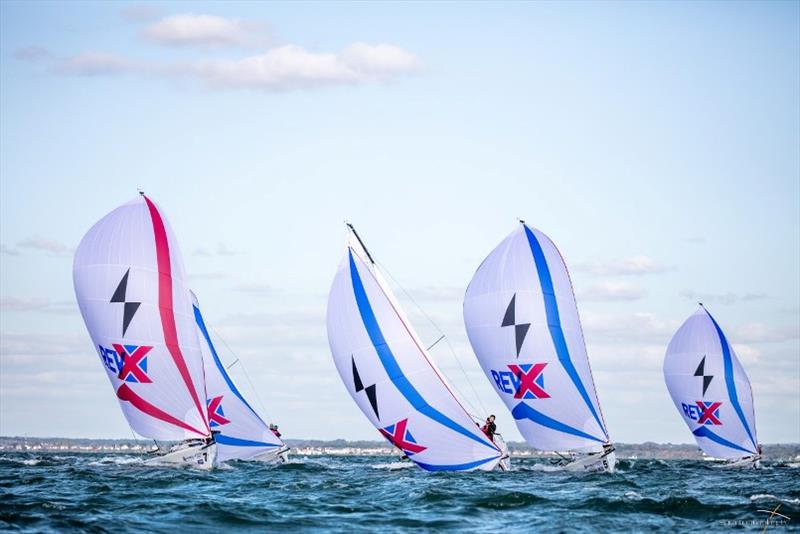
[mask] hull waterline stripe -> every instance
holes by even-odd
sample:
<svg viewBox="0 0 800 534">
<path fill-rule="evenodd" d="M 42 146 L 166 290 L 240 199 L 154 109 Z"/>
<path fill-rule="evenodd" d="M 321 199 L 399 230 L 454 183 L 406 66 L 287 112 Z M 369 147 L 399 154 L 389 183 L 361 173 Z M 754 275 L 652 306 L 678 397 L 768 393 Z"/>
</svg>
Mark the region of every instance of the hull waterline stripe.
<svg viewBox="0 0 800 534">
<path fill-rule="evenodd" d="M 561 324 L 557 301 L 553 284 L 548 265 L 543 251 L 536 237 L 527 225 L 523 226 L 537 271 L 543 297 L 549 331 L 560 362 L 575 386 L 607 440 L 608 434 L 598 415 L 585 387 L 580 378 L 571 359 Z"/>
<path fill-rule="evenodd" d="M 511 412 L 513 417 L 517 420 L 522 420 L 526 419 L 538 424 L 564 433 L 599 442 L 600 443 L 606 443 L 606 439 L 600 439 L 582 431 L 553 419 L 546 415 L 540 412 L 523 402 L 520 402 Z"/>
<path fill-rule="evenodd" d="M 708 439 L 724 446 L 751 454 L 756 454 L 756 452 L 744 448 L 719 436 L 705 426 L 701 426 L 693 431 L 694 436 L 709 438 Z"/>
<path fill-rule="evenodd" d="M 165 343 L 172 358 L 192 398 L 206 428 L 206 435 L 210 435 L 210 430 L 208 426 L 207 415 L 202 407 L 187 366 L 179 345 L 173 307 L 173 290 L 170 252 L 166 229 L 156 206 L 145 195 L 145 199 L 151 217 L 155 240 L 158 271 L 158 290 L 160 315 Z"/>
<path fill-rule="evenodd" d="M 352 252 L 348 250 L 350 270 L 355 299 L 365 328 L 376 352 L 389 378 L 398 390 L 417 411 L 442 425 L 479 443 L 494 451 L 499 452 L 495 445 L 490 442 L 485 441 L 434 408 L 425 400 L 404 375 L 396 359 L 386 341 L 378 324 L 357 269 Z"/>
<path fill-rule="evenodd" d="M 117 396 L 120 400 L 129 402 L 135 407 L 144 413 L 152 417 L 195 433 L 201 436 L 208 436 L 205 432 L 198 430 L 179 419 L 167 413 L 153 405 L 139 396 L 126 384 L 122 384 L 117 391 Z"/>
<path fill-rule="evenodd" d="M 282 447 L 282 444 L 278 444 L 262 442 L 244 439 L 236 438 L 230 436 L 220 435 L 214 435 L 215 442 L 222 445 L 244 447 L 267 447 L 269 448 Z"/>
<path fill-rule="evenodd" d="M 434 472 L 437 471 L 460 471 L 473 469 L 494 460 L 498 460 L 498 457 L 494 456 L 492 457 L 468 463 L 451 465 L 444 465 L 428 464 L 416 461 L 412 458 L 409 458 L 419 466 L 425 470 Z"/>
<path fill-rule="evenodd" d="M 723 357 L 725 381 L 727 386 L 730 401 L 747 433 L 754 448 L 758 447 L 750 429 L 738 399 L 733 372 L 733 364 L 729 345 L 725 336 L 721 329 L 711 314 L 705 310 L 712 322 L 718 335 L 722 350 Z"/>
</svg>

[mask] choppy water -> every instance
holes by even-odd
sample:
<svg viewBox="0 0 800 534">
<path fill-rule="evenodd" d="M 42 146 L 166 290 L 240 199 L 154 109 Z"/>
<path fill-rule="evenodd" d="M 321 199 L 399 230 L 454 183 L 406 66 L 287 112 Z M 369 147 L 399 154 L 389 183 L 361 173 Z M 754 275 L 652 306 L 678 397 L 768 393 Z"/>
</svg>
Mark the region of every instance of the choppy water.
<svg viewBox="0 0 800 534">
<path fill-rule="evenodd" d="M 769 526 L 775 530 L 800 530 L 800 463 L 767 462 L 762 471 L 721 470 L 704 461 L 621 460 L 618 474 L 575 474 L 544 472 L 541 460 L 521 459 L 510 473 L 426 473 L 412 466 L 377 457 L 295 457 L 291 463 L 275 467 L 240 462 L 208 473 L 185 468 L 147 467 L 134 455 L 0 453 L 0 529 L 17 528 L 34 531 L 82 529 L 97 531 L 256 530 L 326 530 L 338 532 L 423 529 L 485 532 L 514 531 L 604 531 L 666 529 L 685 531 L 741 529 L 762 531 L 767 514 L 757 510 L 775 510 L 792 518 L 788 523 Z"/>
</svg>

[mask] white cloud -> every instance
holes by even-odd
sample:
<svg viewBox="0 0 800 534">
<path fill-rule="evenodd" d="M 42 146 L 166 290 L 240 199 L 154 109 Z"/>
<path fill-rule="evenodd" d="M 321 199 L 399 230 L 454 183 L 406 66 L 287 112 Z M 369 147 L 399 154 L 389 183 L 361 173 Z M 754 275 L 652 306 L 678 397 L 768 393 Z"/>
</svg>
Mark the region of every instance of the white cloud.
<svg viewBox="0 0 800 534">
<path fill-rule="evenodd" d="M 171 46 L 192 46 L 213 47 L 234 45 L 239 46 L 257 43 L 261 37 L 262 25 L 236 19 L 226 18 L 212 15 L 196 14 L 178 14 L 165 17 L 149 26 L 144 31 L 144 35 L 149 39 L 160 44 Z"/>
<path fill-rule="evenodd" d="M 130 60 L 116 55 L 96 52 L 88 52 L 56 62 L 53 67 L 56 72 L 67 75 L 90 76 L 134 74 L 173 80 L 192 80 L 214 88 L 223 89 L 243 88 L 270 91 L 281 91 L 337 85 L 386 82 L 418 72 L 421 63 L 414 55 L 397 46 L 385 44 L 372 45 L 358 43 L 345 48 L 341 53 L 310 52 L 297 45 L 287 45 L 270 49 L 263 53 L 236 59 L 202 59 L 172 63 L 147 62 Z"/>
<path fill-rule="evenodd" d="M 278 289 L 268 284 L 260 283 L 241 283 L 230 288 L 233 290 L 255 296 L 273 296 L 278 293 Z"/>
<path fill-rule="evenodd" d="M 664 265 L 646 256 L 634 256 L 634 257 L 604 262 L 596 262 L 580 263 L 575 265 L 574 269 L 578 271 L 584 271 L 597 276 L 625 276 L 634 275 L 657 274 L 674 270 L 674 267 Z"/>
<path fill-rule="evenodd" d="M 8 255 L 13 256 L 19 256 L 19 251 L 15 249 L 12 249 L 8 247 L 4 244 L 0 244 L 0 254 Z"/>
<path fill-rule="evenodd" d="M 706 303 L 715 303 L 725 305 L 729 305 L 734 304 L 740 300 L 745 301 L 752 301 L 763 300 L 769 297 L 764 293 L 753 293 L 737 294 L 729 292 L 723 294 L 715 293 L 710 293 L 696 292 L 692 290 L 683 290 L 680 295 L 689 300 Z"/>
<path fill-rule="evenodd" d="M 227 274 L 221 271 L 212 271 L 214 272 L 200 273 L 196 273 L 188 275 L 191 280 L 219 280 L 227 278 L 228 276 Z"/>
<path fill-rule="evenodd" d="M 734 329 L 731 338 L 737 341 L 752 343 L 761 343 L 780 342 L 794 340 L 800 338 L 800 325 L 783 325 L 775 327 L 766 325 L 762 323 L 755 322 L 739 326 Z"/>
<path fill-rule="evenodd" d="M 86 52 L 76 56 L 70 57 L 55 64 L 55 70 L 60 73 L 64 74 L 82 76 L 94 76 L 123 74 L 131 72 L 141 71 L 145 67 L 141 64 L 137 64 L 119 56 L 112 54 L 97 52 Z"/>
<path fill-rule="evenodd" d="M 44 311 L 49 313 L 70 314 L 75 314 L 78 310 L 75 301 L 53 301 L 47 298 L 35 297 L 21 297 L 5 296 L 0 299 L 0 309 L 10 312 Z"/>
<path fill-rule="evenodd" d="M 54 240 L 38 237 L 32 237 L 19 242 L 15 245 L 19 248 L 38 250 L 47 252 L 54 256 L 64 257 L 72 255 L 73 249 L 62 243 Z"/>
<path fill-rule="evenodd" d="M 252 88 L 266 90 L 284 90 L 329 85 L 354 84 L 388 80 L 395 77 L 414 73 L 418 68 L 418 62 L 414 56 L 400 48 L 390 45 L 378 45 L 374 46 L 359 44 L 356 49 L 349 47 L 341 54 L 310 52 L 299 46 L 287 45 L 269 50 L 262 54 L 235 60 L 213 60 L 190 63 L 177 67 L 181 75 L 199 80 L 214 87 L 225 88 Z"/>
<path fill-rule="evenodd" d="M 581 290 L 578 294 L 579 300 L 590 301 L 629 301 L 641 299 L 646 295 L 645 291 L 640 287 L 622 282 L 605 282 L 593 285 Z"/>
<path fill-rule="evenodd" d="M 193 255 L 198 256 L 233 256 L 238 254 L 238 252 L 230 248 L 226 245 L 220 242 L 213 250 L 209 249 L 205 247 L 199 247 L 194 250 Z"/>
<path fill-rule="evenodd" d="M 16 59 L 24 61 L 35 61 L 52 58 L 52 53 L 46 48 L 39 46 L 28 46 L 26 47 L 20 48 L 15 51 L 14 56 Z"/>
<path fill-rule="evenodd" d="M 634 342 L 663 343 L 662 352 L 670 338 L 677 330 L 680 325 L 680 321 L 662 319 L 651 313 L 607 314 L 584 312 L 581 315 L 581 322 L 585 332 L 587 340 L 600 340 L 610 342 L 620 342 L 628 344 Z"/>
<path fill-rule="evenodd" d="M 387 44 L 370 45 L 365 43 L 354 43 L 343 50 L 340 56 L 342 62 L 354 71 L 362 73 L 368 77 L 392 76 L 397 73 L 404 73 L 413 72 L 420 68 L 419 60 L 412 54 L 399 47 Z"/>
</svg>

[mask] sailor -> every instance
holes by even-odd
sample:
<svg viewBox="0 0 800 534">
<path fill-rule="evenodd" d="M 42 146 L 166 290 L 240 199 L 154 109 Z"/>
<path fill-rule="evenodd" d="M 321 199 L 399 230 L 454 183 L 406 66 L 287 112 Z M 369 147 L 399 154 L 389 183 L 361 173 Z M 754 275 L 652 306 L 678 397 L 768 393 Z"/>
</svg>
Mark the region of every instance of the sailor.
<svg viewBox="0 0 800 534">
<path fill-rule="evenodd" d="M 494 443 L 494 436 L 496 432 L 495 415 L 490 415 L 486 420 L 485 424 L 481 429 L 490 439 Z"/>
<path fill-rule="evenodd" d="M 278 425 L 274 424 L 270 424 L 269 427 L 270 430 L 276 437 L 280 438 L 281 436 L 281 434 L 278 429 Z"/>
</svg>

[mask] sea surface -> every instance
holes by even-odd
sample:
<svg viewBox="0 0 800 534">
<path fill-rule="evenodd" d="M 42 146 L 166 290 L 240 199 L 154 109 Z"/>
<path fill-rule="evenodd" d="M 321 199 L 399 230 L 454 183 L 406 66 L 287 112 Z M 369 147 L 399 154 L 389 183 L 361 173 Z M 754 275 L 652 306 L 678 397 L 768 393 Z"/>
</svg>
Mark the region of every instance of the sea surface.
<svg viewBox="0 0 800 534">
<path fill-rule="evenodd" d="M 0 454 L 0 530 L 125 532 L 142 531 L 329 531 L 333 532 L 418 531 L 498 532 L 565 531 L 575 532 L 667 530 L 676 531 L 762 531 L 770 514 L 759 510 L 776 511 L 791 520 L 774 515 L 767 531 L 800 530 L 800 463 L 767 461 L 761 470 L 718 469 L 713 462 L 682 460 L 620 460 L 616 474 L 573 474 L 549 471 L 547 460 L 517 459 L 512 472 L 428 473 L 406 463 L 384 457 L 294 456 L 288 464 L 273 466 L 240 462 L 209 472 L 177 467 L 151 467 L 143 465 L 141 455 L 77 453 L 5 453 Z"/>
</svg>

